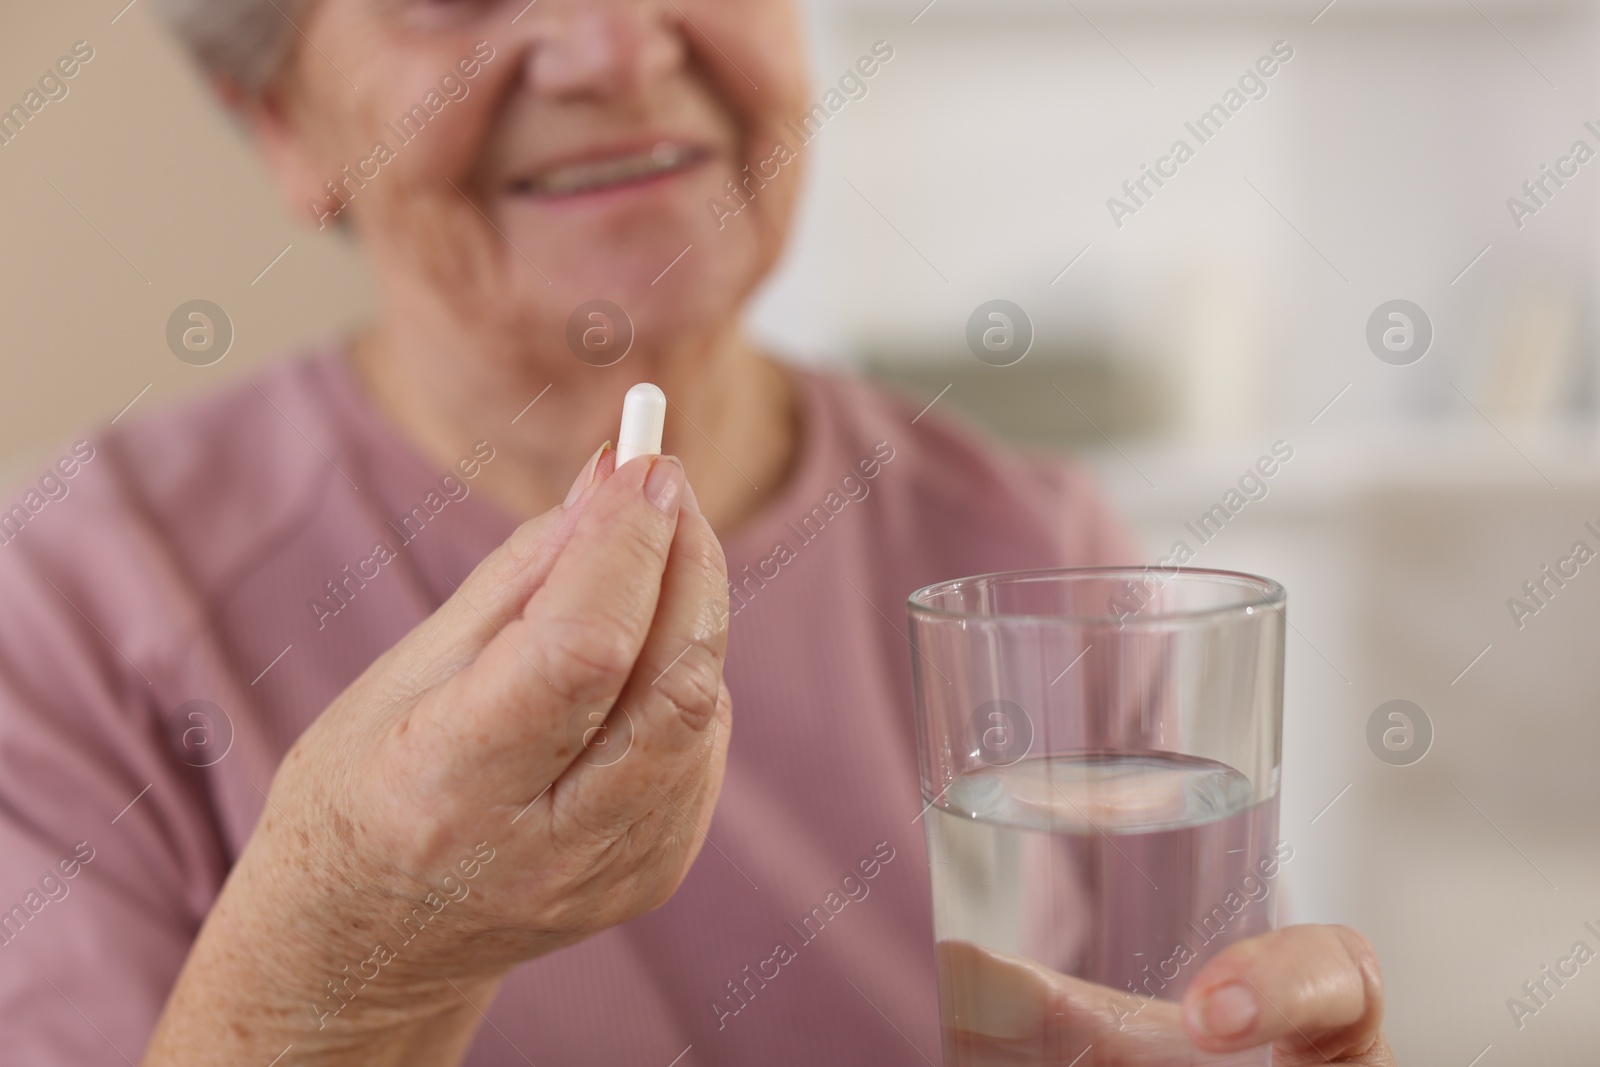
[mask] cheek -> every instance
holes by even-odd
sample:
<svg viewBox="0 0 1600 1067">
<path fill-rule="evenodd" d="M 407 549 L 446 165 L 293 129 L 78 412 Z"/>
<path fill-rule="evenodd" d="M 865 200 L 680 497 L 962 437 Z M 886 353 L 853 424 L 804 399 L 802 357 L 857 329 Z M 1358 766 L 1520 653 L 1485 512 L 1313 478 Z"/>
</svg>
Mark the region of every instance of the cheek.
<svg viewBox="0 0 1600 1067">
<path fill-rule="evenodd" d="M 447 180 L 463 187 L 469 180 L 494 115 L 494 94 L 472 90 L 461 100 L 452 100 L 439 89 L 437 71 L 431 79 L 425 76 L 426 66 L 415 64 L 402 76 L 397 77 L 378 102 L 364 108 L 360 120 L 361 134 L 353 139 L 352 148 L 368 155 L 379 140 L 394 151 L 394 160 L 384 168 L 397 178 L 397 186 L 448 187 Z M 447 69 L 456 59 L 437 56 L 439 72 Z"/>
<path fill-rule="evenodd" d="M 713 80 L 718 95 L 737 116 L 741 125 L 751 132 L 779 130 L 785 121 L 798 117 L 808 106 L 808 78 L 797 13 L 788 0 L 756 0 L 752 3 L 731 3 L 726 0 L 678 0 L 678 7 L 705 35 L 685 29 L 685 39 Z M 716 41 L 722 52 L 705 45 L 707 39 Z"/>
<path fill-rule="evenodd" d="M 742 181 L 746 174 L 760 175 L 765 181 L 738 221 L 745 224 L 764 269 L 776 261 L 786 238 L 793 209 L 814 144 L 810 145 L 794 129 L 813 103 L 796 17 L 789 3 L 774 0 L 753 5 L 738 5 L 702 0 L 697 6 L 714 10 L 719 33 L 726 33 L 737 52 L 729 51 L 749 80 L 737 74 L 720 76 L 713 87 L 740 127 L 743 150 L 731 176 Z M 780 165 L 774 158 L 776 146 L 782 143 L 793 155 Z M 734 11 L 733 7 L 755 7 L 754 12 Z M 753 91 L 750 80 L 761 87 Z"/>
<path fill-rule="evenodd" d="M 451 100 L 440 85 L 447 77 L 462 81 L 456 66 L 471 55 L 478 36 L 460 33 L 404 36 L 376 20 L 366 6 L 345 0 L 322 0 L 302 27 L 314 47 L 299 50 L 295 78 L 303 85 L 297 121 L 312 132 L 319 166 L 335 178 L 343 167 L 371 157 L 380 141 L 394 153 L 394 161 L 384 165 L 385 175 L 401 178 L 447 174 L 456 180 L 471 163 L 492 110 L 495 93 L 481 91 L 505 63 L 493 60 L 466 87 L 465 100 Z M 419 107 L 428 119 L 419 137 L 404 129 L 401 121 Z M 443 102 L 436 114 L 425 107 L 431 92 L 436 109 Z"/>
<path fill-rule="evenodd" d="M 458 190 L 468 188 L 495 112 L 497 92 L 490 79 L 491 64 L 472 83 L 464 100 L 449 100 L 439 88 L 439 79 L 472 49 L 468 46 L 430 47 L 425 54 L 396 56 L 382 69 L 369 65 L 359 102 L 339 116 L 331 147 L 323 151 L 328 178 L 341 182 L 345 165 L 369 178 L 350 199 L 349 213 L 369 249 L 395 252 L 398 258 L 377 255 L 373 263 L 381 273 L 387 265 L 409 262 L 457 287 L 465 276 L 480 278 L 484 267 L 498 258 L 503 242 Z M 389 151 L 386 163 L 374 152 L 380 144 Z"/>
</svg>

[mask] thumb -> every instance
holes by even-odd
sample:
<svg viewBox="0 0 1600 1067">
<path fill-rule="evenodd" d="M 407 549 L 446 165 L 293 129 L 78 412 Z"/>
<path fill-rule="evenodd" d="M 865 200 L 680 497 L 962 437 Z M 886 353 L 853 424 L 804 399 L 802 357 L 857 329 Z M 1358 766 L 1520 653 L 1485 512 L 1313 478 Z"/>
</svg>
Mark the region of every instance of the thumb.
<svg viewBox="0 0 1600 1067">
<path fill-rule="evenodd" d="M 1288 927 L 1231 944 L 1200 970 L 1183 999 L 1185 1025 L 1199 1047 L 1218 1053 L 1274 1042 L 1298 1062 L 1346 1062 L 1345 1057 L 1368 1057 L 1381 1042 L 1380 1029 L 1384 1008 L 1382 980 L 1375 951 L 1362 935 L 1348 927 L 1305 925 Z"/>
</svg>

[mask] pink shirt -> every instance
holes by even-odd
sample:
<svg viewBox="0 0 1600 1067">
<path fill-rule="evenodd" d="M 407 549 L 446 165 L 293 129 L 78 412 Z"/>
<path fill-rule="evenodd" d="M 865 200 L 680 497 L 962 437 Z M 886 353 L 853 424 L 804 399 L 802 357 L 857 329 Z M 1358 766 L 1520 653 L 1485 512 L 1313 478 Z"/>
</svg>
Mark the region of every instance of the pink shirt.
<svg viewBox="0 0 1600 1067">
<path fill-rule="evenodd" d="M 467 477 L 495 459 L 492 439 L 448 473 L 432 469 L 366 399 L 340 351 L 287 363 L 195 405 L 82 442 L 32 482 L 1 497 L 0 604 L 0 1019 L 5 1063 L 95 1065 L 137 1062 L 200 924 L 261 813 L 274 769 L 292 742 L 363 668 L 427 615 L 515 525 Z M 924 583 L 976 573 L 1044 566 L 1132 563 L 1137 555 L 1086 476 L 1068 462 L 1023 460 L 950 423 L 846 377 L 796 371 L 803 393 L 803 454 L 787 487 L 725 542 L 734 598 L 726 676 L 738 721 L 710 843 L 666 907 L 512 972 L 465 1061 L 472 1065 L 613 1063 L 692 1064 L 920 1063 L 940 1056 L 930 905 L 916 761 L 903 598 Z"/>
</svg>

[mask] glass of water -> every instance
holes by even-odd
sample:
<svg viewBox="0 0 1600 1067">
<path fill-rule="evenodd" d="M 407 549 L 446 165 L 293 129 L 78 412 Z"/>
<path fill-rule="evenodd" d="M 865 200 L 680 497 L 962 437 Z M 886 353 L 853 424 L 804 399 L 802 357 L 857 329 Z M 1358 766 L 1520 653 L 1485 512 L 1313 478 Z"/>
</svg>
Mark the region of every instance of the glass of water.
<svg viewBox="0 0 1600 1067">
<path fill-rule="evenodd" d="M 1293 853 L 1277 840 L 1286 592 L 1277 582 L 1248 575 L 1202 570 L 1084 569 L 1001 574 L 942 582 L 911 595 L 908 605 L 946 1066 L 1045 1064 L 1078 1067 L 1270 1064 L 1270 1049 L 1226 1056 L 1200 1054 L 1182 1036 L 1177 1002 L 1201 966 L 1227 944 L 1274 928 L 1280 868 Z"/>
</svg>

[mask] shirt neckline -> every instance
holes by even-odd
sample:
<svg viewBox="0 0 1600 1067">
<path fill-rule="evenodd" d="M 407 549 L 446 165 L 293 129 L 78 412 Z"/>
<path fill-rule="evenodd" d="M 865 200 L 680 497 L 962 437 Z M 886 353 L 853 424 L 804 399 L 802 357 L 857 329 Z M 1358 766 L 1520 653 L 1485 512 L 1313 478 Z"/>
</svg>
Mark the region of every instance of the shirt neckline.
<svg viewBox="0 0 1600 1067">
<path fill-rule="evenodd" d="M 829 402 L 824 375 L 786 363 L 784 369 L 795 385 L 796 417 L 796 458 L 778 492 L 755 513 L 721 538 L 731 577 L 745 561 L 763 557 L 778 535 L 786 517 L 791 517 L 803 502 L 823 495 L 833 457 L 837 419 Z M 347 342 L 332 345 L 314 359 L 328 385 L 328 396 L 365 442 L 372 446 L 372 473 L 391 491 L 399 491 L 403 497 L 421 494 L 436 486 L 445 469 L 435 470 L 433 464 L 372 399 L 354 366 L 352 348 Z M 472 493 L 459 503 L 474 515 L 472 527 L 494 533 L 496 545 L 507 538 L 520 521 L 484 493 Z"/>
</svg>

